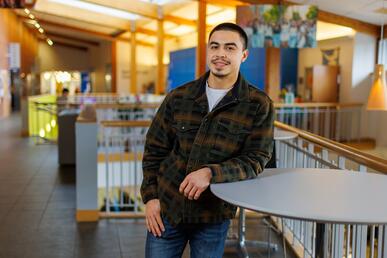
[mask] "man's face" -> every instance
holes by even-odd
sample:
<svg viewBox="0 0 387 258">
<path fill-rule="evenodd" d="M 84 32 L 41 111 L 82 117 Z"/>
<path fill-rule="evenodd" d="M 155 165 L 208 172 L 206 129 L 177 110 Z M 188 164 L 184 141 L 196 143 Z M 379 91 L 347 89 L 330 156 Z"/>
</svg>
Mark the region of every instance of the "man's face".
<svg viewBox="0 0 387 258">
<path fill-rule="evenodd" d="M 211 36 L 208 43 L 207 59 L 207 63 L 212 74 L 217 77 L 226 77 L 229 75 L 233 75 L 238 74 L 241 63 L 245 61 L 248 55 L 248 51 L 243 49 L 243 44 L 242 39 L 238 33 L 233 31 L 219 30 L 221 31 L 215 31 Z"/>
</svg>

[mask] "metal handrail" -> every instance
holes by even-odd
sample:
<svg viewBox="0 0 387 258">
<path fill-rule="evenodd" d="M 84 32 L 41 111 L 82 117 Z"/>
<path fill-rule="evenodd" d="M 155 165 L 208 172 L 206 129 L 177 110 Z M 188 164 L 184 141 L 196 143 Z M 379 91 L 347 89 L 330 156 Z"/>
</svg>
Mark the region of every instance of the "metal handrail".
<svg viewBox="0 0 387 258">
<path fill-rule="evenodd" d="M 381 172 L 387 175 L 387 160 L 380 158 L 370 154 L 365 153 L 355 148 L 334 141 L 314 134 L 309 132 L 304 131 L 276 121 L 275 122 L 275 126 L 282 129 L 297 133 L 300 137 L 320 146 L 334 151 L 341 155 L 354 161 L 360 164 L 366 165 L 368 167 Z"/>
</svg>

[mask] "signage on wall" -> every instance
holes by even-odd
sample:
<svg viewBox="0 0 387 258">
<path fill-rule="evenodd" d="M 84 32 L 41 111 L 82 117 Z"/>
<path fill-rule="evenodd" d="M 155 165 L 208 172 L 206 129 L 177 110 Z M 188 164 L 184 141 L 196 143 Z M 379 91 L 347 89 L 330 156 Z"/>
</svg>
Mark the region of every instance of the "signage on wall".
<svg viewBox="0 0 387 258">
<path fill-rule="evenodd" d="M 16 70 L 20 69 L 21 65 L 20 47 L 20 43 L 9 43 L 9 69 L 12 70 Z"/>
<path fill-rule="evenodd" d="M 321 49 L 322 55 L 322 64 L 325 65 L 339 65 L 339 59 L 340 49 L 338 46 L 337 48 L 329 49 Z"/>
<path fill-rule="evenodd" d="M 34 5 L 36 1 L 37 0 L 0 0 L 0 8 L 32 8 Z"/>
<path fill-rule="evenodd" d="M 249 38 L 249 47 L 260 47 L 307 48 L 316 47 L 316 25 L 318 10 L 316 6 L 302 5 L 294 5 L 290 6 L 282 5 L 251 5 L 237 7 L 237 22 L 245 31 Z"/>
</svg>

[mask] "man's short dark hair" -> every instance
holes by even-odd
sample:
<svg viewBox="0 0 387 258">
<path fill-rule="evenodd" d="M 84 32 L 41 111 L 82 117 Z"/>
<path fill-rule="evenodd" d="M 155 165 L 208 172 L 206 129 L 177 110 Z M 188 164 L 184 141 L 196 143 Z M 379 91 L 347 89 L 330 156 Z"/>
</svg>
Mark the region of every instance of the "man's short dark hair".
<svg viewBox="0 0 387 258">
<path fill-rule="evenodd" d="M 242 40 L 243 46 L 243 50 L 247 49 L 248 41 L 248 37 L 246 33 L 239 25 L 232 23 L 222 23 L 220 24 L 219 24 L 215 27 L 212 30 L 209 35 L 209 39 L 210 39 L 213 33 L 217 31 L 232 31 L 237 32 L 240 36 Z"/>
</svg>

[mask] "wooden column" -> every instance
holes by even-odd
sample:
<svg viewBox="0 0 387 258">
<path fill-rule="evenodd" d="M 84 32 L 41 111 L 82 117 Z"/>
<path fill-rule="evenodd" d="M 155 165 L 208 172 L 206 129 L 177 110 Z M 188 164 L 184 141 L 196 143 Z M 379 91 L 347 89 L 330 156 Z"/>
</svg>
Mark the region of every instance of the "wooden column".
<svg viewBox="0 0 387 258">
<path fill-rule="evenodd" d="M 134 20 L 131 24 L 131 35 L 130 40 L 131 48 L 131 52 L 130 75 L 130 93 L 135 94 L 137 93 L 137 80 L 136 53 L 136 38 L 135 25 Z"/>
<path fill-rule="evenodd" d="M 265 87 L 265 91 L 270 97 L 274 102 L 278 102 L 279 98 L 280 90 L 280 48 L 276 48 L 270 47 L 266 49 L 266 66 Z"/>
<path fill-rule="evenodd" d="M 116 93 L 117 91 L 117 41 L 113 40 L 111 44 L 111 91 L 112 93 Z"/>
<path fill-rule="evenodd" d="M 206 4 L 205 0 L 199 0 L 198 3 L 198 13 L 197 34 L 198 40 L 196 52 L 196 78 L 200 77 L 204 72 L 205 74 L 206 66 Z"/>
<path fill-rule="evenodd" d="M 155 89 L 155 94 L 161 94 L 165 92 L 165 85 L 164 66 L 163 62 L 164 50 L 164 29 L 163 25 L 164 21 L 163 22 L 162 16 L 161 9 L 159 9 L 159 18 L 157 21 L 157 40 L 158 38 L 157 45 L 157 81 Z"/>
</svg>

